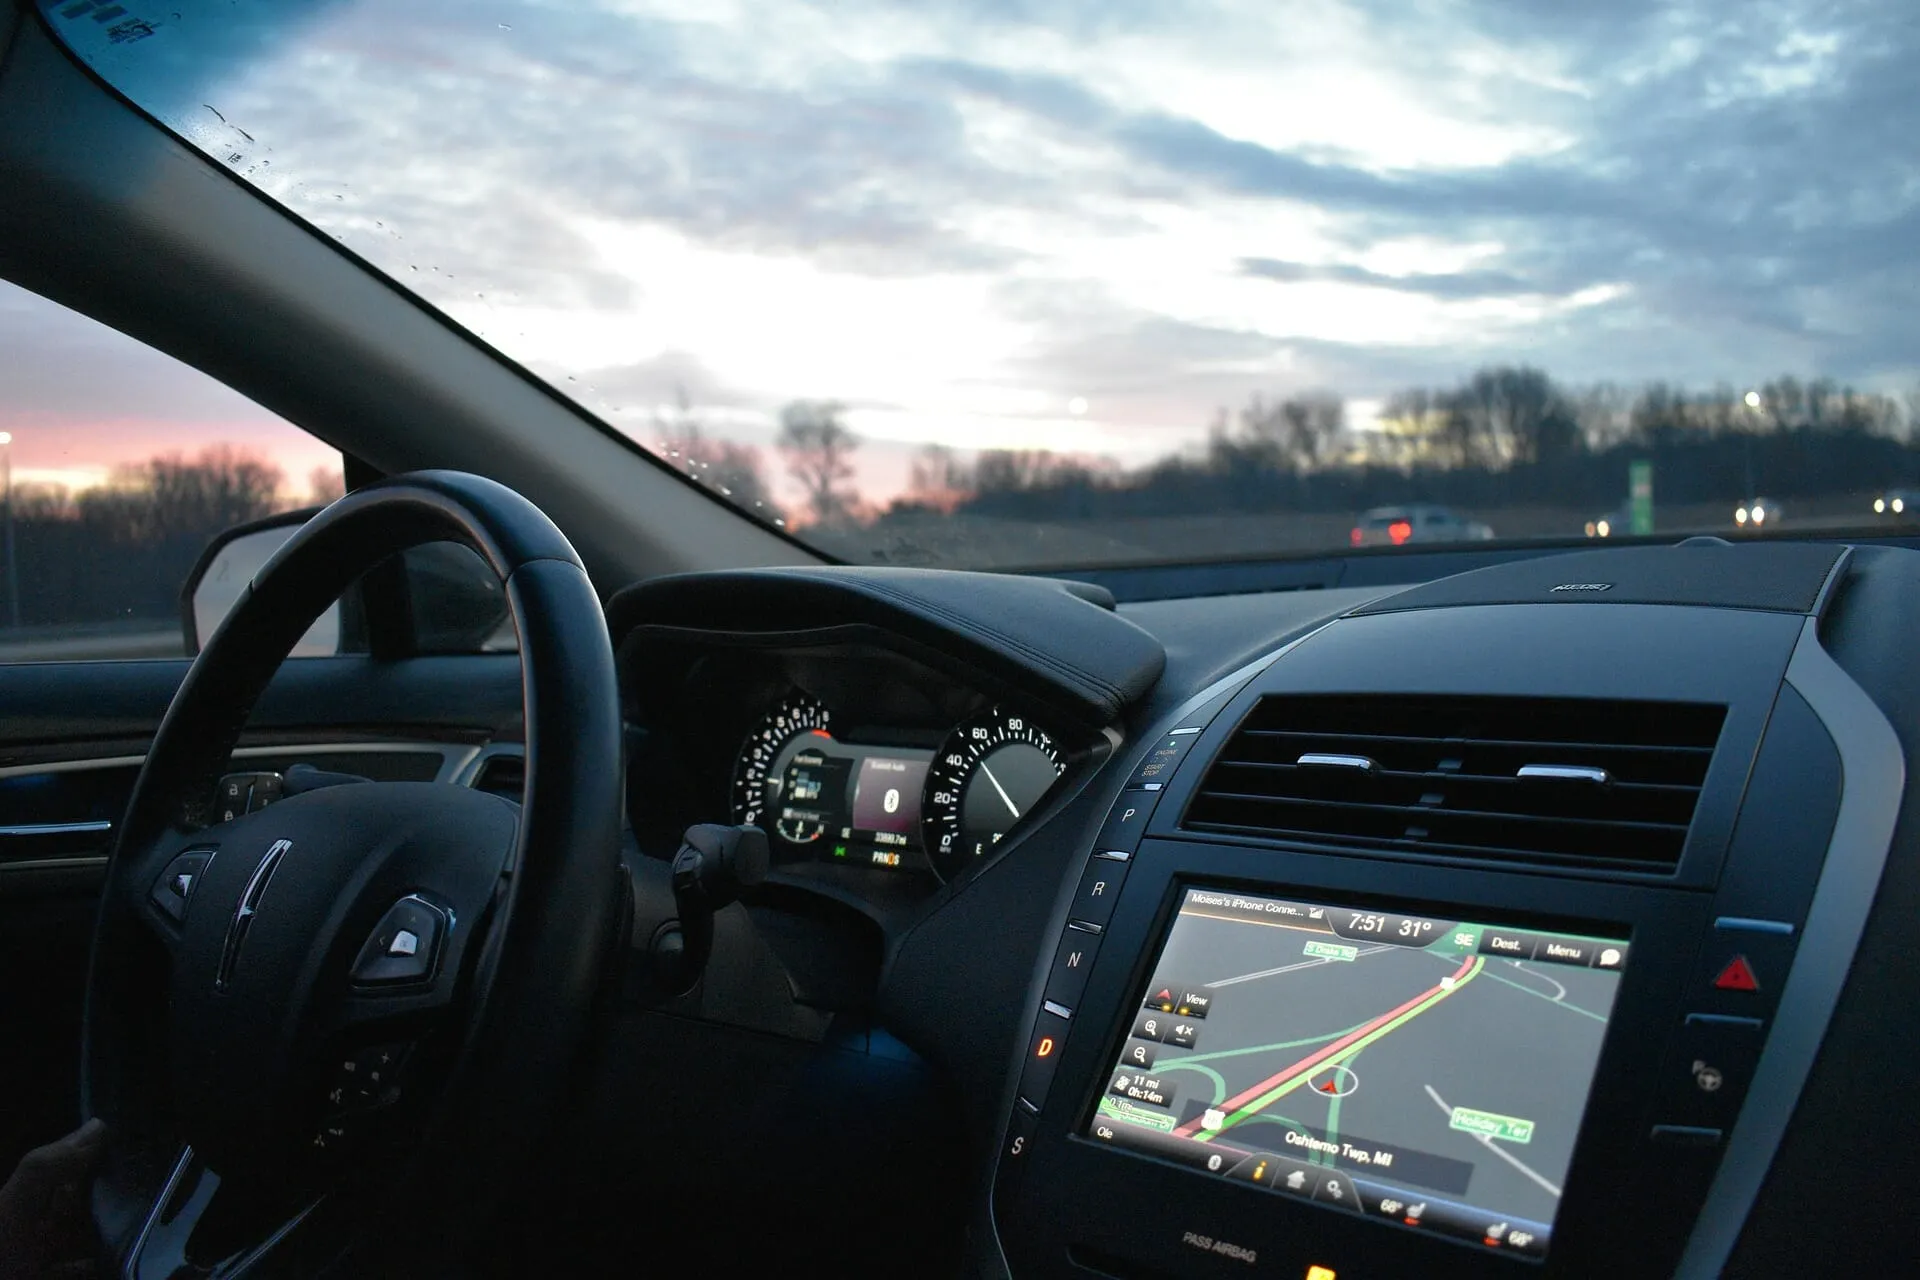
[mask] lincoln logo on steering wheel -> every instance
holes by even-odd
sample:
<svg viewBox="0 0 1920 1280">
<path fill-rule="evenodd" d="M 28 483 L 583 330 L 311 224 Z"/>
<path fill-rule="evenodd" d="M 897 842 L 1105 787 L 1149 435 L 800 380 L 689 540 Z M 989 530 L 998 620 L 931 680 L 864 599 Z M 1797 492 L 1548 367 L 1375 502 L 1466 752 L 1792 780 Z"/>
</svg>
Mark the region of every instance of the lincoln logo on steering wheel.
<svg viewBox="0 0 1920 1280">
<path fill-rule="evenodd" d="M 286 853 L 293 847 L 290 840 L 280 839 L 273 842 L 247 882 L 238 906 L 227 931 L 215 979 L 215 991 L 225 992 L 228 988 L 241 946 L 269 881 Z"/>
</svg>

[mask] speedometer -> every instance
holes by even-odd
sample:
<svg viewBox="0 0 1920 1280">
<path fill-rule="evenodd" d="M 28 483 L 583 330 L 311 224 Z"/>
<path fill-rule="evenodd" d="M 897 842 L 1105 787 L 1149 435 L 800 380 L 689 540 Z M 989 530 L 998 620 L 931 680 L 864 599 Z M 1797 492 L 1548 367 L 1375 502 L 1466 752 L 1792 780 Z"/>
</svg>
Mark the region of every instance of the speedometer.
<svg viewBox="0 0 1920 1280">
<path fill-rule="evenodd" d="M 946 738 L 928 773 L 923 804 L 925 843 L 934 868 L 944 879 L 953 879 L 970 862 L 986 854 L 1027 813 L 1044 798 L 1064 769 L 1064 757 L 1052 737 L 1024 717 L 995 707 L 962 723 Z"/>
<path fill-rule="evenodd" d="M 762 717 L 740 749 L 735 768 L 732 798 L 733 819 L 736 824 L 768 826 L 764 819 L 770 810 L 779 815 L 781 798 L 779 792 L 796 757 L 809 746 L 826 747 L 834 742 L 829 731 L 830 713 L 822 703 L 808 695 L 795 692 Z M 824 833 L 824 825 L 795 816 L 791 822 L 780 820 L 778 834 L 793 843 L 809 843 Z"/>
</svg>

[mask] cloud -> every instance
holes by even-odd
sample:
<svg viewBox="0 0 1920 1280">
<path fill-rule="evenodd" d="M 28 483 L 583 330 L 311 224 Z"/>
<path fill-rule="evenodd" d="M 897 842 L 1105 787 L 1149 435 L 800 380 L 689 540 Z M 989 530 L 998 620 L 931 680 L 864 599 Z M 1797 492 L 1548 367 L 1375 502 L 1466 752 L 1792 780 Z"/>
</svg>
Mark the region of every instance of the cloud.
<svg viewBox="0 0 1920 1280">
<path fill-rule="evenodd" d="M 1541 291 L 1509 272 L 1477 271 L 1391 275 L 1350 264 L 1337 263 L 1316 265 L 1261 258 L 1249 258 L 1240 261 L 1243 273 L 1284 283 L 1331 282 L 1427 294 L 1441 298 L 1469 298 L 1523 295 Z"/>
<path fill-rule="evenodd" d="M 328 0 L 281 12 L 175 0 L 185 17 L 148 41 L 111 48 L 86 20 L 72 26 L 137 99 L 273 195 L 616 423 L 681 386 L 747 436 L 787 398 L 831 396 L 857 406 L 889 439 L 1026 440 L 1077 448 L 1101 430 L 1121 453 L 1199 438 L 1215 407 L 1310 385 L 1375 399 L 1408 382 L 1446 382 L 1487 361 L 1532 361 L 1569 380 L 1748 381 L 1789 369 L 1892 388 L 1920 379 L 1913 301 L 1920 287 L 1920 100 L 1910 90 L 1920 31 L 1900 0 L 1614 0 L 1586 6 L 1511 0 L 1225 0 L 1085 6 L 1050 0 L 932 3 L 424 0 L 404 6 Z M 1060 416 L 1071 395 L 1091 401 L 1085 419 Z"/>
</svg>

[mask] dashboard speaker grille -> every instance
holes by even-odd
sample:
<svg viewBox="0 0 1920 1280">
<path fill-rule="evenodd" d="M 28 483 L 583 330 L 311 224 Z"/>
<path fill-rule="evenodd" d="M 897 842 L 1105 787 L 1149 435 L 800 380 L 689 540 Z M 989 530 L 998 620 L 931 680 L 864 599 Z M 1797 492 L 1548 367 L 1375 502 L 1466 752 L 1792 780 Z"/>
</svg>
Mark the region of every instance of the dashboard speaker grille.
<svg viewBox="0 0 1920 1280">
<path fill-rule="evenodd" d="M 1182 819 L 1187 830 L 1318 844 L 1360 845 L 1484 859 L 1600 866 L 1643 872 L 1671 871 L 1677 866 L 1725 714 L 1724 706 L 1685 703 L 1441 696 L 1267 695 L 1253 708 L 1215 758 Z"/>
</svg>

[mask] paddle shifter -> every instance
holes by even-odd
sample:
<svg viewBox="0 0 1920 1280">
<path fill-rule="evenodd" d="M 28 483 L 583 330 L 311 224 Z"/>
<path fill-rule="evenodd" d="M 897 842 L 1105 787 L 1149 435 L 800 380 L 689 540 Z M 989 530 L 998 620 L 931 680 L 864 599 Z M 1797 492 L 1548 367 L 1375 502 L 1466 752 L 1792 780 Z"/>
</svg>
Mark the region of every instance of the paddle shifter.
<svg viewBox="0 0 1920 1280">
<path fill-rule="evenodd" d="M 673 860 L 671 883 L 679 921 L 680 953 L 671 963 L 675 990 L 689 991 L 700 977 L 710 957 L 714 935 L 714 913 L 737 900 L 742 890 L 761 883 L 768 871 L 770 856 L 767 835 L 760 827 L 698 824 L 686 830 L 681 848 Z M 672 948 L 658 945 L 664 938 L 655 943 L 656 960 L 666 961 Z"/>
</svg>

